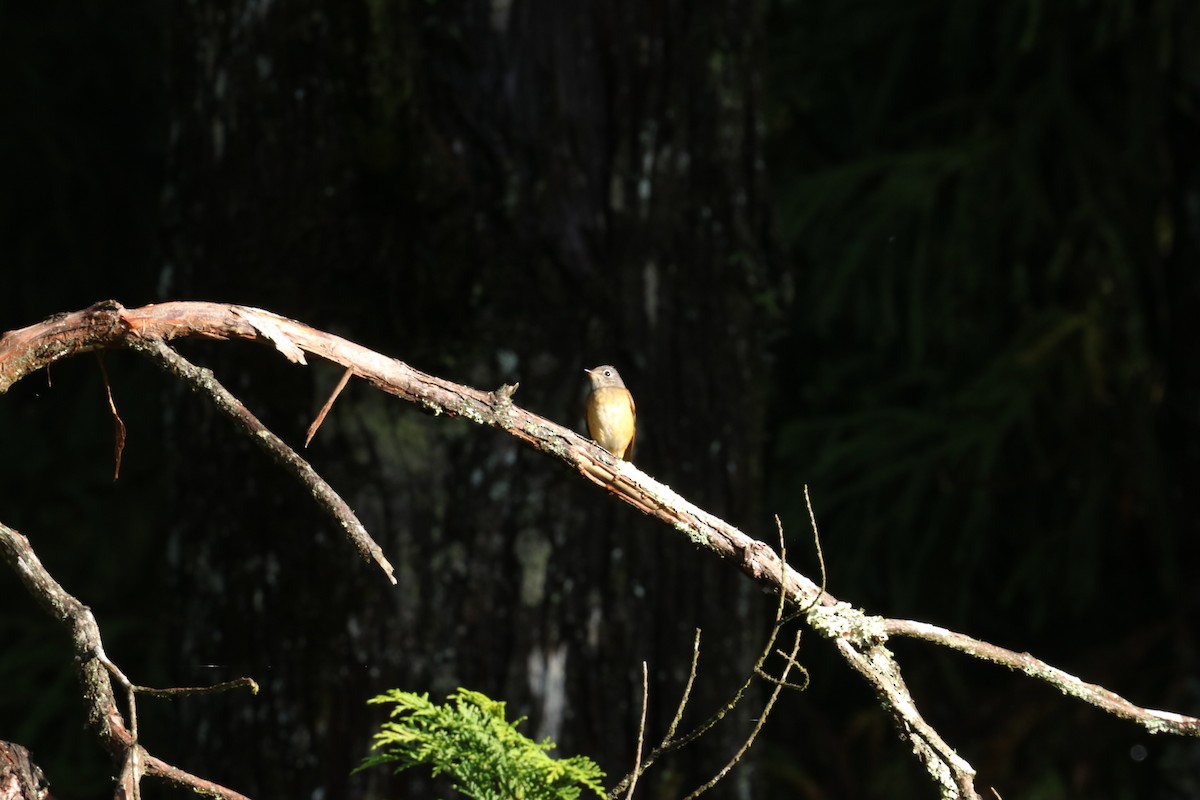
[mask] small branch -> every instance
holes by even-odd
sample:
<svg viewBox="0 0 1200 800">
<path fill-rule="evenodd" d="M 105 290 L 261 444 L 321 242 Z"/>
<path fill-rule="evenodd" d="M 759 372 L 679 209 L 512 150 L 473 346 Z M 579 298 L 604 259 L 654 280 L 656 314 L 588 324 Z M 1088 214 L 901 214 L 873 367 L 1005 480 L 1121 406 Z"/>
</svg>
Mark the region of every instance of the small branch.
<svg viewBox="0 0 1200 800">
<path fill-rule="evenodd" d="M 161 698 L 172 699 L 176 697 L 185 696 L 217 694 L 248 687 L 252 695 L 257 695 L 260 688 L 256 681 L 247 677 L 242 677 L 210 686 L 202 687 L 184 687 L 154 688 L 142 686 L 133 686 L 134 690 L 139 694 Z"/>
<path fill-rule="evenodd" d="M 780 677 L 776 680 L 766 672 L 764 666 L 771 647 L 787 621 L 784 614 L 787 602 L 786 597 L 781 591 L 771 634 L 767 644 L 754 667 L 754 675 L 767 679 L 775 685 L 753 728 L 743 744 L 719 772 L 684 799 L 692 800 L 710 789 L 720 782 L 744 756 L 754 742 L 770 714 L 783 688 L 791 688 L 802 691 L 804 687 L 786 682 L 789 672 L 794 667 L 804 673 L 806 685 L 809 673 L 796 661 L 801 639 L 801 631 L 796 631 L 792 648 L 789 655 L 778 651 L 786 660 Z M 782 522 L 776 517 L 781 562 L 786 565 L 786 543 Z M 815 517 L 813 523 L 814 536 L 816 536 Z M 819 540 L 816 550 L 820 559 Z M 822 570 L 824 575 L 823 557 L 821 558 Z M 825 588 L 822 580 L 822 593 Z"/>
<path fill-rule="evenodd" d="M 608 798 L 616 798 L 627 785 L 631 786 L 659 757 L 694 741 L 713 727 L 737 706 L 755 677 L 768 677 L 764 665 L 783 626 L 791 618 L 784 616 L 788 598 L 780 592 L 771 632 L 749 675 L 731 699 L 713 715 L 684 736 L 675 739 L 675 732 L 685 710 L 697 670 L 699 652 L 700 630 L 696 630 L 690 674 L 680 704 L 663 740 L 645 760 L 636 763 L 635 769 L 619 782 L 609 794 Z M 782 680 L 771 679 L 776 685 L 771 697 L 751 734 L 725 769 L 691 796 L 699 794 L 716 784 L 751 746 L 782 687 L 799 688 L 785 682 L 787 674 L 793 666 L 805 671 L 794 659 L 800 643 L 798 632 L 791 657 L 787 657 Z M 786 544 L 782 525 L 776 516 L 781 558 L 786 565 Z M 641 752 L 641 731 L 637 750 Z"/>
<path fill-rule="evenodd" d="M 125 691 L 130 723 L 128 728 L 129 732 L 129 743 L 126 747 L 125 762 L 119 778 L 119 783 L 123 787 L 125 796 L 134 800 L 140 800 L 140 782 L 144 772 L 142 760 L 142 749 L 140 745 L 135 690 L 133 684 L 113 662 L 108 658 L 103 649 L 102 644 L 97 642 L 95 656 L 99 661 L 117 681 Z"/>
<path fill-rule="evenodd" d="M 127 434 L 126 427 L 117 410 L 104 362 L 103 353 L 99 353 L 98 361 L 107 395 L 108 404 L 114 421 L 115 435 L 114 475 L 112 480 L 116 481 L 119 477 L 121 462 Z"/>
<path fill-rule="evenodd" d="M 814 511 L 810 496 L 808 484 L 803 485 L 806 508 L 808 510 L 813 538 L 814 551 L 817 557 L 820 573 L 820 591 L 818 596 L 813 598 L 806 607 L 800 609 L 800 613 L 807 613 L 825 595 L 827 583 L 827 573 L 820 541 L 820 536 Z M 780 538 L 780 557 L 782 562 L 786 564 L 784 537 L 782 523 L 778 515 L 774 515 Z"/>
<path fill-rule="evenodd" d="M 138 797 L 138 781 L 142 774 L 161 779 L 173 785 L 226 800 L 249 800 L 237 792 L 190 774 L 149 754 L 137 740 L 133 730 L 127 728 L 118 708 L 110 676 L 114 675 L 127 691 L 134 691 L 133 685 L 104 653 L 100 630 L 90 609 L 66 591 L 46 570 L 32 549 L 27 538 L 0 522 L 0 555 L 10 566 L 44 610 L 70 630 L 85 701 L 88 706 L 88 721 L 113 759 L 120 767 L 119 787 L 127 798 Z M 131 717 L 135 713 L 132 694 L 130 700 Z"/>
<path fill-rule="evenodd" d="M 802 689 L 802 687 L 787 682 L 788 673 L 793 666 L 799 666 L 796 660 L 801 639 L 801 631 L 797 630 L 794 637 L 793 646 L 789 654 L 782 654 L 785 658 L 785 666 L 780 678 L 773 678 L 760 670 L 755 671 L 761 677 L 766 678 L 775 684 L 769 697 L 752 730 L 743 744 L 718 773 L 714 777 L 687 796 L 684 800 L 692 800 L 710 789 L 723 779 L 744 756 L 753 744 L 770 714 L 783 688 Z"/>
<path fill-rule="evenodd" d="M 347 384 L 352 374 L 351 370 L 346 369 L 329 397 L 310 426 L 306 434 L 305 443 L 306 449 L 323 422 L 334 403 Z"/>
<path fill-rule="evenodd" d="M 190 790 L 196 794 L 209 796 L 223 800 L 249 800 L 251 799 L 235 791 L 201 777 L 188 772 L 147 753 L 145 759 L 146 774 L 156 778 L 170 785 Z"/>
<path fill-rule="evenodd" d="M 641 771 L 640 769 L 646 722 L 648 702 L 648 670 L 647 661 L 642 661 L 642 707 L 634 763 L 635 767 L 631 774 L 625 800 L 632 800 L 637 781 Z"/>
<path fill-rule="evenodd" d="M 312 468 L 310 464 L 259 421 L 242 403 L 216 380 L 211 370 L 197 367 L 165 344 L 161 339 L 139 338 L 130 344 L 134 349 L 148 356 L 165 371 L 181 379 L 195 391 L 208 397 L 218 409 L 240 426 L 256 442 L 306 486 L 314 497 L 338 523 L 365 559 L 375 561 L 383 570 L 392 584 L 396 584 L 394 569 L 379 547 L 348 505 L 324 479 Z"/>
<path fill-rule="evenodd" d="M 1026 653 L 1019 653 L 926 623 L 907 620 L 887 619 L 884 626 L 890 635 L 908 637 L 935 643 L 1008 668 L 1047 682 L 1069 695 L 1084 701 L 1113 715 L 1139 724 L 1151 733 L 1166 733 L 1190 736 L 1200 736 L 1200 719 L 1171 712 L 1140 707 L 1113 692 L 1098 685 L 1085 682 Z"/>
<path fill-rule="evenodd" d="M 690 694 L 696 677 L 700 649 L 701 629 L 697 628 L 695 633 L 692 656 L 689 674 L 687 681 L 675 714 L 668 728 L 663 741 L 664 745 L 674 737 L 690 698 Z"/>
</svg>

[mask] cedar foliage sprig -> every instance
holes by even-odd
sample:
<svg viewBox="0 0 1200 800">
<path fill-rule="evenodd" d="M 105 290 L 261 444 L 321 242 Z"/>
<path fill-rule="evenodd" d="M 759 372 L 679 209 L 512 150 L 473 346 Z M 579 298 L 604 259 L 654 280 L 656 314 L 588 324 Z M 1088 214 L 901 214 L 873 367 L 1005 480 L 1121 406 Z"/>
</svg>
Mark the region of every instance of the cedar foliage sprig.
<svg viewBox="0 0 1200 800">
<path fill-rule="evenodd" d="M 388 720 L 374 736 L 372 749 L 378 752 L 368 757 L 355 771 L 378 765 L 393 764 L 397 773 L 419 765 L 431 765 L 433 775 L 449 774 L 455 780 L 454 789 L 475 800 L 576 800 L 585 788 L 604 798 L 600 780 L 605 776 L 597 764 L 585 756 L 557 759 L 546 753 L 555 746 L 549 739 L 537 743 L 515 730 L 524 718 L 508 722 L 505 717 L 505 703 L 492 700 L 482 693 L 459 688 L 442 706 L 429 702 L 428 695 L 392 690 L 367 701 L 372 704 L 394 704 Z"/>
</svg>

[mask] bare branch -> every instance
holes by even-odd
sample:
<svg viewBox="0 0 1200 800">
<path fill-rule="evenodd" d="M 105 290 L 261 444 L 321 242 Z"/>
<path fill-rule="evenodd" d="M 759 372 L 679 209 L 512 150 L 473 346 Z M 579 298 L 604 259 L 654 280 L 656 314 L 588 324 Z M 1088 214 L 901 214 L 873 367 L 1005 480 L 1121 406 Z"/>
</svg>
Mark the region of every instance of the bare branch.
<svg viewBox="0 0 1200 800">
<path fill-rule="evenodd" d="M 793 666 L 799 666 L 796 660 L 801 639 L 801 631 L 797 630 L 794 637 L 793 646 L 789 654 L 785 654 L 785 666 L 780 678 L 772 678 L 760 670 L 755 670 L 759 675 L 772 681 L 775 685 L 752 730 L 743 744 L 718 773 L 714 777 L 687 796 L 684 800 L 691 800 L 709 790 L 725 777 L 744 756 L 754 742 L 770 714 L 783 688 L 801 689 L 802 687 L 787 682 L 787 674 Z"/>
<path fill-rule="evenodd" d="M 782 688 L 803 688 L 786 682 L 787 674 L 793 666 L 805 671 L 795 660 L 800 638 L 798 632 L 791 656 L 784 655 L 786 661 L 782 679 L 771 678 L 764 669 L 764 665 L 784 624 L 793 617 L 784 615 L 788 600 L 782 591 L 778 593 L 779 599 L 771 630 L 766 643 L 748 676 L 732 698 L 717 712 L 684 736 L 675 739 L 675 732 L 685 710 L 697 669 L 699 652 L 700 630 L 696 630 L 690 674 L 680 704 L 663 740 L 644 761 L 635 762 L 635 769 L 621 780 L 609 793 L 608 798 L 616 798 L 628 784 L 631 790 L 638 777 L 648 769 L 659 757 L 694 741 L 712 728 L 738 705 L 755 677 L 762 677 L 774 682 L 776 686 L 755 727 L 733 758 L 720 773 L 693 793 L 693 797 L 714 786 L 744 754 L 752 744 Z M 776 516 L 781 558 L 786 565 L 786 543 L 781 522 Z M 638 753 L 641 752 L 642 731 L 639 731 Z"/>
<path fill-rule="evenodd" d="M 1109 690 L 1095 684 L 1087 683 L 1026 653 L 1019 653 L 926 623 L 907 620 L 887 619 L 884 626 L 891 636 L 904 636 L 940 644 L 983 660 L 998 664 L 1047 682 L 1068 694 L 1116 716 L 1139 724 L 1151 733 L 1167 733 L 1200 737 L 1200 719 L 1189 717 L 1172 712 L 1150 709 L 1138 706 Z"/>
<path fill-rule="evenodd" d="M 117 410 L 104 362 L 103 353 L 99 353 L 98 361 L 107 395 L 108 404 L 114 421 L 115 435 L 114 454 L 114 471 L 113 480 L 115 481 L 119 478 L 121 462 L 127 434 L 126 427 Z"/>
<path fill-rule="evenodd" d="M 941 643 L 1050 682 L 1099 707 L 1154 730 L 1200 736 L 1200 719 L 1140 708 L 1119 697 L 1033 659 L 930 626 L 870 616 L 826 593 L 821 585 L 793 569 L 773 549 L 687 501 L 633 466 L 566 428 L 512 404 L 512 386 L 488 392 L 445 381 L 346 340 L 263 310 L 212 303 L 178 302 L 126 309 L 113 300 L 77 312 L 61 315 L 0 337 L 0 394 L 23 377 L 69 355 L 124 346 L 149 352 L 214 400 L 305 481 L 312 468 L 269 433 L 204 371 L 191 366 L 162 343 L 179 337 L 267 341 L 293 360 L 302 363 L 307 352 L 343 366 L 348 372 L 433 413 L 459 417 L 506 431 L 532 447 L 555 457 L 626 502 L 674 528 L 693 542 L 729 561 L 755 581 L 779 591 L 787 606 L 799 611 L 813 630 L 832 640 L 845 661 L 864 677 L 891 715 L 897 729 L 947 797 L 976 798 L 973 769 L 921 717 L 902 678 L 898 664 L 885 645 L 890 634 L 911 636 Z M 360 549 L 380 561 L 382 554 L 351 516 L 338 516 Z M 331 491 L 321 501 L 332 511 L 342 502 Z M 673 747 L 691 740 L 694 733 L 671 741 Z M 647 757 L 648 764 L 664 749 L 660 746 Z"/>
<path fill-rule="evenodd" d="M 811 529 L 813 534 L 814 551 L 817 557 L 820 571 L 820 594 L 811 600 L 809 606 L 800 610 L 805 613 L 820 600 L 826 591 L 827 579 L 826 568 L 820 542 L 820 536 L 810 495 L 808 485 L 804 484 L 804 494 L 806 507 L 809 513 Z M 775 519 L 780 538 L 780 558 L 786 564 L 784 537 L 782 523 L 776 514 Z"/>
<path fill-rule="evenodd" d="M 625 800 L 632 800 L 638 777 L 641 773 L 640 769 L 646 722 L 648 702 L 648 670 L 647 661 L 642 661 L 642 707 L 634 762 L 635 768 L 630 774 L 630 778 Z"/>
<path fill-rule="evenodd" d="M 137 694 L 163 698 L 171 698 L 183 696 L 217 694 L 243 688 L 249 689 L 252 695 L 257 695 L 260 687 L 256 681 L 247 677 L 242 677 L 209 686 L 199 687 L 180 687 L 156 688 L 137 685 L 133 687 Z"/>
<path fill-rule="evenodd" d="M 695 633 L 692 656 L 689 674 L 687 681 L 675 714 L 664 737 L 663 745 L 673 739 L 684 714 L 696 676 L 700 649 L 701 629 L 697 628 Z"/>
<path fill-rule="evenodd" d="M 117 704 L 110 673 L 130 692 L 134 686 L 105 655 L 99 628 L 89 608 L 66 591 L 46 570 L 23 535 L 0 522 L 0 555 L 13 569 L 43 609 L 70 630 L 84 696 L 88 709 L 88 723 L 116 763 L 121 765 L 119 785 L 127 798 L 138 797 L 138 782 L 142 774 L 161 779 L 174 785 L 227 800 L 248 800 L 239 793 L 181 770 L 149 754 L 137 740 L 134 731 L 126 726 Z M 130 700 L 131 718 L 134 711 L 132 694 Z"/>
<path fill-rule="evenodd" d="M 348 505 L 324 479 L 312 468 L 310 464 L 259 421 L 241 402 L 217 381 L 210 370 L 195 366 L 159 339 L 141 337 L 130 344 L 134 349 L 147 355 L 164 370 L 186 382 L 193 390 L 209 397 L 217 408 L 233 420 L 257 443 L 304 484 L 315 498 L 339 524 L 365 559 L 375 561 L 384 571 L 391 583 L 395 584 L 394 569 L 377 544 Z"/>
<path fill-rule="evenodd" d="M 307 447 L 328 414 L 334 403 L 347 384 L 352 374 L 351 370 L 346 369 L 329 397 L 310 426 L 307 432 L 304 445 Z"/>
</svg>

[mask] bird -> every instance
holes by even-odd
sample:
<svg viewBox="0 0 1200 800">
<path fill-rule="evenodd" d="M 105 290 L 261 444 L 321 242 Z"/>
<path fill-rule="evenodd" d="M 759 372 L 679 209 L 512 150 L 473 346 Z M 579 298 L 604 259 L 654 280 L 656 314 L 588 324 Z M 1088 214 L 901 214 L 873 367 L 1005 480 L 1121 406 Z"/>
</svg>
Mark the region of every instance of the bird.
<svg viewBox="0 0 1200 800">
<path fill-rule="evenodd" d="M 584 371 L 590 377 L 591 389 L 585 404 L 586 421 L 589 433 L 596 442 L 615 456 L 628 461 L 632 460 L 636 433 L 636 410 L 632 396 L 615 368 L 610 365 L 602 365 Z"/>
</svg>

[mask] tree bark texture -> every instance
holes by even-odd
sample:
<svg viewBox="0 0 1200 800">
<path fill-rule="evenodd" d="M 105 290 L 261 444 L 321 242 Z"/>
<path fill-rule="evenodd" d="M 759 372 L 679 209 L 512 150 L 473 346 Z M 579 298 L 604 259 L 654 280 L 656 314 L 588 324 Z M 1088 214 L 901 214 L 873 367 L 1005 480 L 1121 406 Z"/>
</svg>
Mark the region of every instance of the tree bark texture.
<svg viewBox="0 0 1200 800">
<path fill-rule="evenodd" d="M 0 800 L 46 800 L 48 793 L 45 778 L 40 769 L 31 759 L 29 751 L 22 746 L 0 740 Z"/>
<path fill-rule="evenodd" d="M 579 426 L 585 367 L 616 363 L 638 402 L 638 464 L 725 519 L 771 538 L 760 496 L 768 337 L 777 321 L 765 299 L 775 287 L 760 146 L 760 9 L 754 2 L 644 3 L 341 4 L 307 0 L 285 5 L 188 6 L 173 24 L 170 96 L 174 98 L 162 281 L 168 295 L 223 297 L 307 319 L 431 371 L 484 387 L 520 381 L 519 403 L 566 424 Z M 587 752 L 615 776 L 631 766 L 641 700 L 640 660 L 651 666 L 649 738 L 662 734 L 686 676 L 694 627 L 705 628 L 694 712 L 701 717 L 727 698 L 754 660 L 774 602 L 731 571 L 669 540 L 627 508 L 605 502 L 504 437 L 464 425 L 437 424 L 351 385 L 308 450 L 314 464 L 351 503 L 396 568 L 397 589 L 339 555 L 342 544 L 289 485 L 254 465 L 254 451 L 231 449 L 211 413 L 182 395 L 167 402 L 184 424 L 165 426 L 176 513 L 169 539 L 182 679 L 250 673 L 264 684 L 260 697 L 214 709 L 179 709 L 195 723 L 189 749 L 220 754 L 201 770 L 256 796 L 295 796 L 321 786 L 332 799 L 382 790 L 390 775 L 347 775 L 364 753 L 374 718 L 363 703 L 390 687 L 445 695 L 462 685 L 508 701 L 535 737 L 552 736 L 566 753 Z M 299 439 L 338 376 L 290 369 L 271 358 L 219 352 L 206 361 L 276 431 Z M 756 710 L 753 700 L 688 754 L 668 760 L 638 784 L 647 797 L 686 794 L 736 749 Z M 738 796 L 751 795 L 752 763 L 734 777 Z M 312 540 L 314 528 L 331 553 L 290 542 Z"/>
</svg>

